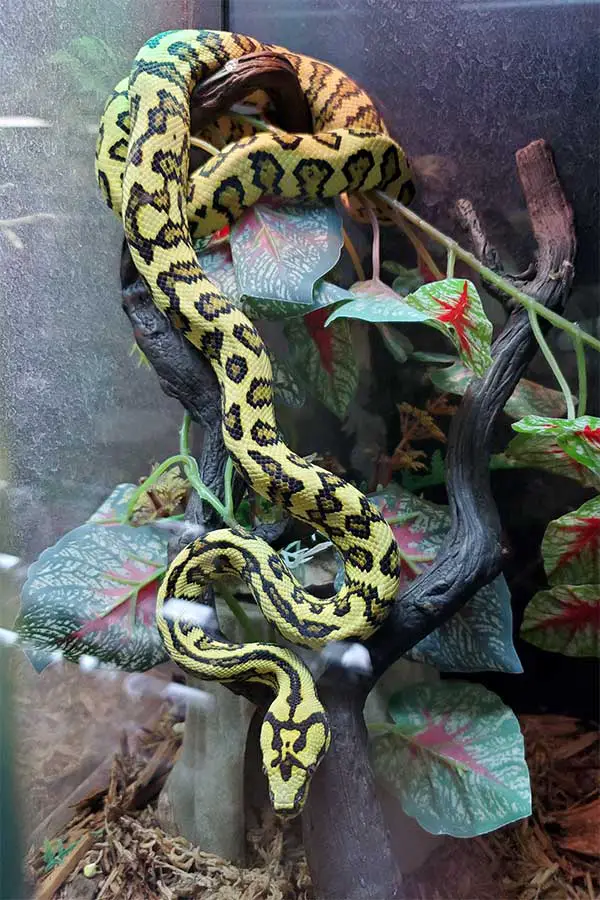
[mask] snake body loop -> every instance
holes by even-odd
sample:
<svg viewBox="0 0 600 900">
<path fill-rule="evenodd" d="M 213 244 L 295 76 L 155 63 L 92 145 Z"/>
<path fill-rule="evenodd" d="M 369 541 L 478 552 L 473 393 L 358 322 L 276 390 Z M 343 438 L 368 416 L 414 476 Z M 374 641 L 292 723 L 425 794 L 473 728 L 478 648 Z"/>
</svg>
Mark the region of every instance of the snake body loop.
<svg viewBox="0 0 600 900">
<path fill-rule="evenodd" d="M 101 122 L 97 151 L 97 179 L 107 204 L 121 217 L 134 262 L 150 289 L 155 303 L 206 357 L 215 371 L 221 389 L 224 440 L 238 470 L 253 489 L 331 539 L 345 562 L 345 584 L 333 598 L 319 599 L 307 594 L 269 545 L 241 530 L 217 530 L 189 545 L 176 557 L 162 583 L 157 602 L 157 626 L 170 656 L 196 677 L 229 682 L 248 680 L 267 684 L 276 692 L 261 729 L 261 747 L 273 805 L 279 813 L 298 814 L 303 804 L 311 775 L 329 746 L 329 726 L 310 672 L 292 651 L 264 643 L 236 644 L 212 637 L 196 624 L 163 616 L 165 598 L 199 599 L 208 583 L 220 576 L 237 576 L 249 586 L 265 617 L 292 643 L 316 649 L 331 641 L 367 638 L 382 624 L 396 597 L 401 566 L 392 532 L 375 507 L 356 489 L 337 476 L 302 459 L 284 444 L 274 416 L 271 367 L 265 345 L 252 323 L 205 277 L 193 248 L 192 237 L 210 234 L 235 221 L 264 195 L 292 199 L 325 199 L 350 191 L 379 189 L 408 203 L 414 193 L 404 152 L 389 136 L 369 97 L 343 73 L 325 64 L 240 35 L 209 31 L 180 31 L 160 34 L 148 41 L 136 57 L 129 78 L 121 82 L 110 97 Z M 313 117 L 314 134 L 236 133 L 225 118 L 215 126 L 232 141 L 189 178 L 190 95 L 195 85 L 242 55 L 266 50 L 284 54 L 296 71 Z"/>
</svg>

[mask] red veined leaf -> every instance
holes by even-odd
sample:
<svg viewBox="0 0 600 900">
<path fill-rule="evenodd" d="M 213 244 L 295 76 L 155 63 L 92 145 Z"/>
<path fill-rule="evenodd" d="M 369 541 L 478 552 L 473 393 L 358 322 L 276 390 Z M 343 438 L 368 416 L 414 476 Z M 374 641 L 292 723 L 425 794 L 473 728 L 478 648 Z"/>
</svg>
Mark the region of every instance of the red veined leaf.
<svg viewBox="0 0 600 900">
<path fill-rule="evenodd" d="M 551 585 L 589 585 L 596 584 L 600 594 L 600 497 L 595 497 L 573 512 L 570 512 L 549 524 L 542 543 L 542 549 L 546 573 Z"/>
<path fill-rule="evenodd" d="M 411 685 L 390 697 L 388 710 L 393 722 L 373 725 L 371 747 L 375 772 L 400 800 L 404 810 L 431 833 L 468 837 L 488 832 L 530 814 L 531 800 L 528 770 L 524 755 L 524 745 L 517 718 L 495 695 L 479 685 L 460 682 L 443 681 L 430 684 Z"/>
<path fill-rule="evenodd" d="M 600 478 L 596 477 L 590 469 L 576 461 L 558 442 L 555 436 L 551 433 L 518 434 L 509 444 L 505 452 L 508 457 L 513 459 L 523 466 L 528 466 L 551 472 L 557 475 L 574 479 L 586 487 L 600 488 Z"/>
<path fill-rule="evenodd" d="M 322 365 L 326 372 L 331 375 L 333 371 L 333 339 L 332 332 L 328 330 L 323 326 L 328 316 L 328 308 L 324 307 L 305 315 L 304 320 L 308 332 L 318 349 Z"/>
<path fill-rule="evenodd" d="M 482 375 L 491 363 L 490 351 L 492 332 L 492 325 L 486 315 L 475 287 L 469 280 L 452 278 L 426 284 L 415 292 L 406 297 L 406 302 L 431 316 L 431 322 L 450 337 L 457 348 L 463 364 L 477 375 Z"/>
<path fill-rule="evenodd" d="M 600 479 L 600 418 L 589 416 L 584 416 L 571 420 L 533 416 L 528 416 L 512 425 L 514 430 L 522 434 L 535 435 L 541 436 L 550 442 L 555 441 L 563 451 L 579 465 L 589 469 L 595 479 Z"/>
<path fill-rule="evenodd" d="M 557 585 L 548 590 L 538 592 L 529 603 L 525 611 L 520 633 L 525 640 L 543 649 L 577 657 L 596 657 L 600 655 L 600 585 Z"/>
<path fill-rule="evenodd" d="M 485 372 L 491 363 L 490 351 L 493 326 L 486 316 L 474 285 L 465 279 L 448 279 L 424 285 L 403 298 L 390 288 L 373 280 L 352 286 L 350 293 L 359 297 L 338 307 L 327 320 L 328 325 L 339 319 L 353 318 L 371 322 L 404 323 L 419 322 L 434 327 L 449 337 L 457 348 L 463 364 L 479 376 Z"/>
</svg>

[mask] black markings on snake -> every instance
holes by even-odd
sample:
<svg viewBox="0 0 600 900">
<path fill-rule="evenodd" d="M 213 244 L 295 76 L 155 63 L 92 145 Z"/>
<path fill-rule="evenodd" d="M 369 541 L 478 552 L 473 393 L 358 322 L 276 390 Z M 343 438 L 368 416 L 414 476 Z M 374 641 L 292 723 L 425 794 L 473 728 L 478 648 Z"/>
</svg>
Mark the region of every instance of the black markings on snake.
<svg viewBox="0 0 600 900">
<path fill-rule="evenodd" d="M 246 401 L 251 408 L 258 409 L 264 408 L 271 405 L 272 401 L 272 382 L 266 378 L 259 377 L 253 379 L 246 394 Z"/>
<path fill-rule="evenodd" d="M 321 197 L 327 182 L 335 172 L 334 167 L 326 160 L 315 158 L 304 158 L 298 162 L 294 168 L 292 173 L 296 178 L 303 192 L 310 197 Z"/>
<path fill-rule="evenodd" d="M 241 411 L 239 403 L 232 403 L 223 417 L 223 426 L 234 440 L 241 440 L 244 435 L 241 419 Z"/>
<path fill-rule="evenodd" d="M 348 182 L 349 189 L 358 190 L 365 182 L 368 176 L 373 170 L 375 166 L 375 161 L 373 155 L 369 150 L 364 149 L 360 149 L 349 156 L 342 168 L 342 170 Z"/>
<path fill-rule="evenodd" d="M 234 383 L 239 384 L 243 381 L 248 371 L 248 365 L 244 357 L 237 354 L 232 354 L 227 360 L 225 367 L 225 370 L 228 378 Z"/>
<path fill-rule="evenodd" d="M 280 438 L 278 431 L 270 424 L 259 419 L 253 425 L 251 429 L 251 437 L 256 444 L 262 447 L 270 446 L 279 442 Z"/>
</svg>

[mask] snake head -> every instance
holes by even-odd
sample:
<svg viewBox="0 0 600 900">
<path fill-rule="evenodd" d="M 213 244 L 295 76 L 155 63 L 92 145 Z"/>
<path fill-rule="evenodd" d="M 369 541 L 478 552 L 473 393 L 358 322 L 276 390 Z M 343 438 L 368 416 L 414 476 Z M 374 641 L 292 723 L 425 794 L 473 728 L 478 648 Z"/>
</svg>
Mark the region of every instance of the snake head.
<svg viewBox="0 0 600 900">
<path fill-rule="evenodd" d="M 287 708 L 287 718 L 283 719 L 278 716 L 273 703 L 263 721 L 260 740 L 263 758 L 264 770 L 267 776 L 271 803 L 278 814 L 291 818 L 299 814 L 304 804 L 312 776 L 327 751 L 330 741 L 330 731 L 328 722 L 324 712 L 313 712 L 303 719 L 296 719 Z"/>
</svg>

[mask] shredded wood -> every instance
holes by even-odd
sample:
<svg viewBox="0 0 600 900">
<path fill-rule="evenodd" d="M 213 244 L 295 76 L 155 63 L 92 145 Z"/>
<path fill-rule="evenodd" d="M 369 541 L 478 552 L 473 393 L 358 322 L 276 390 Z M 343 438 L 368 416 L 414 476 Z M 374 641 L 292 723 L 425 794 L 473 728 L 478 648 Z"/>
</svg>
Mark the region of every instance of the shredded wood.
<svg viewBox="0 0 600 900">
<path fill-rule="evenodd" d="M 61 847 L 72 849 L 49 870 L 41 847 L 30 854 L 28 862 L 36 885 L 36 900 L 96 900 L 118 898 L 125 900 L 175 900 L 198 897 L 207 900 L 312 900 L 313 893 L 297 827 L 292 822 L 283 826 L 272 813 L 266 813 L 261 826 L 248 834 L 249 866 L 244 868 L 201 850 L 182 838 L 166 834 L 158 824 L 154 803 L 179 750 L 181 730 L 168 709 L 153 730 L 144 733 L 133 753 L 125 737 L 114 759 L 107 783 L 77 803 L 72 820 L 59 838 Z M 484 837 L 467 840 L 448 839 L 417 873 L 404 880 L 405 897 L 421 900 L 597 900 L 600 896 L 600 784 L 599 747 L 600 735 L 567 716 L 528 716 L 521 718 L 531 772 L 534 801 L 534 813 L 529 819 Z"/>
</svg>

